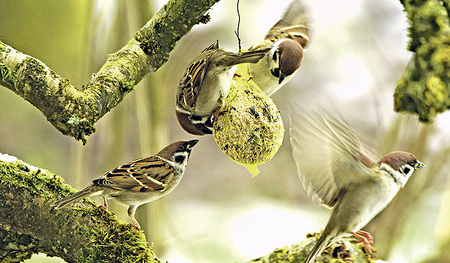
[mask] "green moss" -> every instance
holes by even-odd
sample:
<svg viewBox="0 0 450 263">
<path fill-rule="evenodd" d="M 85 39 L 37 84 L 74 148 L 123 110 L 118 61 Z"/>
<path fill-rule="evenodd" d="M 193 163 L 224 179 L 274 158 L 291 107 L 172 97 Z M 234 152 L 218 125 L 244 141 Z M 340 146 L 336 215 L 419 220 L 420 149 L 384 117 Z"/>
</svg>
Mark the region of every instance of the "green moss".
<svg viewBox="0 0 450 263">
<path fill-rule="evenodd" d="M 167 24 L 163 22 L 162 23 L 160 18 L 159 20 L 155 20 L 153 23 L 153 28 L 156 33 L 161 33 L 163 28 L 163 27 L 167 26 Z"/>
<path fill-rule="evenodd" d="M 206 24 L 209 22 L 210 22 L 211 18 L 210 14 L 208 13 L 202 16 L 201 17 L 199 21 L 199 23 Z"/>
<path fill-rule="evenodd" d="M 0 161 L 0 172 L 1 178 L 0 183 L 12 187 L 19 187 L 28 189 L 29 192 L 34 195 L 39 195 L 45 201 L 54 199 L 55 193 L 65 195 L 70 194 L 75 192 L 74 189 L 64 183 L 64 180 L 60 177 L 45 170 L 40 169 L 32 170 L 25 164 L 21 162 L 6 162 Z"/>
<path fill-rule="evenodd" d="M 25 234 L 13 233 L 0 228 L 0 259 L 4 262 L 16 262 L 25 260 L 30 258 L 35 253 L 37 253 L 36 240 L 30 236 Z M 7 248 L 14 248 L 16 252 L 12 253 Z"/>
<path fill-rule="evenodd" d="M 129 92 L 133 90 L 135 86 L 135 81 L 121 81 L 119 85 L 120 90 L 123 92 Z"/>
<path fill-rule="evenodd" d="M 161 48 L 161 47 L 158 43 L 158 42 L 152 39 L 150 40 L 145 40 L 140 43 L 140 47 L 143 51 L 146 54 L 150 56 L 151 55 L 155 54 L 157 50 Z"/>
<path fill-rule="evenodd" d="M 6 83 L 10 85 L 16 89 L 16 83 L 14 82 L 14 78 L 10 69 L 6 65 L 2 64 L 0 64 L 0 81 Z"/>
<path fill-rule="evenodd" d="M 81 240 L 87 240 L 88 244 L 79 244 L 81 249 L 76 251 L 78 254 L 76 262 L 115 262 L 119 260 L 123 262 L 159 262 L 148 246 L 143 232 L 139 232 L 130 224 L 119 221 L 113 213 L 101 208 L 93 202 L 86 198 L 83 206 L 77 205 L 72 206 L 66 210 L 50 211 L 55 222 L 64 222 L 65 234 L 70 238 L 77 236 L 85 236 Z M 5 185 L 9 188 L 23 189 L 24 197 L 31 198 L 37 204 L 49 205 L 46 209 L 50 210 L 49 204 L 55 200 L 75 192 L 75 190 L 66 184 L 62 178 L 50 172 L 30 166 L 20 161 L 12 162 L 0 161 L 0 184 Z M 74 252 L 72 247 L 66 247 L 67 242 L 55 242 L 43 240 L 52 244 L 50 249 L 42 251 L 40 240 L 34 241 L 35 237 L 27 235 L 16 238 L 14 230 L 0 229 L 1 230 L 11 232 L 12 243 L 16 244 L 25 238 L 29 239 L 30 250 L 23 245 L 23 255 L 28 256 L 37 252 L 36 247 L 40 249 L 39 252 L 45 252 L 55 256 L 60 256 Z M 42 214 L 33 210 L 31 213 L 37 216 Z M 30 225 L 30 229 L 40 228 Z M 6 258 L 0 256 L 0 261 Z M 68 226 L 66 222 L 72 222 Z M 77 228 L 72 226 L 78 224 Z M 1 194 L 8 195 L 6 192 Z"/>
<path fill-rule="evenodd" d="M 80 118 L 76 115 L 74 114 L 69 117 L 67 122 L 65 126 L 66 126 L 70 129 L 64 134 L 66 134 L 70 133 L 75 139 L 79 140 L 83 141 L 82 142 L 84 146 L 87 142 L 86 136 L 88 136 L 96 131 L 95 124 L 92 120 L 84 118 Z"/>
<path fill-rule="evenodd" d="M 274 251 L 269 258 L 269 262 L 273 263 L 294 262 L 294 255 L 292 255 L 290 250 L 289 247 L 286 246 L 286 247 L 275 249 Z"/>
<path fill-rule="evenodd" d="M 373 263 L 377 258 L 375 253 L 371 255 L 363 251 L 363 243 L 355 243 L 355 239 L 351 237 L 344 237 L 327 247 L 319 257 L 317 257 L 315 262 L 334 263 L 358 262 L 359 263 Z M 312 234 L 308 234 L 306 239 L 301 242 L 290 247 L 284 247 L 276 249 L 268 255 L 254 259 L 249 262 L 260 263 L 287 263 L 304 262 L 312 248 L 315 244 L 320 236 L 320 233 L 314 233 Z M 374 252 L 377 251 L 373 248 Z"/>
<path fill-rule="evenodd" d="M 19 64 L 19 68 L 25 66 L 25 70 L 24 74 L 26 74 L 26 81 L 28 85 L 24 87 L 24 92 L 33 92 L 39 90 L 45 90 L 47 83 L 46 81 L 47 73 L 45 66 L 37 59 L 30 57 L 28 57 L 22 61 L 23 66 Z M 44 95 L 46 94 L 41 94 Z"/>
<path fill-rule="evenodd" d="M 419 114 L 419 121 L 428 122 L 432 121 L 436 114 L 443 112 L 450 108 L 450 30 L 448 12 L 444 6 L 438 1 L 429 0 L 424 2 L 408 1 L 403 2 L 410 23 L 409 34 L 411 38 L 409 49 L 415 53 L 402 78 L 398 81 L 394 97 L 394 109 L 397 111 L 406 111 Z"/>
</svg>

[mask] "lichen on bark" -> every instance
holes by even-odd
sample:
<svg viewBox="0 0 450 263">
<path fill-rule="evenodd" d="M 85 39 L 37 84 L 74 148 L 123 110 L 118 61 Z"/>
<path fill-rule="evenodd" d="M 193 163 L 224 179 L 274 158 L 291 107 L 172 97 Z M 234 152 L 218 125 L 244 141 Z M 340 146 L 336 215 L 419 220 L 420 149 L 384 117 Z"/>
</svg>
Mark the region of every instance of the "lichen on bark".
<svg viewBox="0 0 450 263">
<path fill-rule="evenodd" d="M 190 31 L 193 26 L 203 21 L 205 14 L 217 0 L 169 0 L 167 4 L 161 8 L 147 24 L 141 28 L 129 42 L 117 52 L 108 56 L 107 60 L 98 72 L 93 74 L 88 84 L 80 88 L 73 87 L 69 80 L 59 76 L 41 61 L 20 52 L 0 41 L 0 85 L 7 87 L 28 101 L 41 111 L 50 123 L 61 132 L 85 143 L 87 142 L 86 137 L 95 132 L 95 123 L 108 112 L 122 101 L 125 95 L 132 91 L 135 85 L 151 72 L 155 71 L 166 62 L 179 39 Z"/>
<path fill-rule="evenodd" d="M 431 122 L 438 113 L 444 112 L 450 108 L 450 42 L 449 7 L 448 0 L 442 1 L 435 0 L 419 1 L 406 0 L 402 2 L 410 22 L 409 35 L 411 39 L 409 45 L 409 50 L 414 53 L 403 76 L 399 79 L 394 96 L 394 108 L 396 112 L 405 111 L 418 114 L 420 122 Z"/>
<path fill-rule="evenodd" d="M 369 254 L 364 251 L 362 243 L 356 243 L 354 237 L 343 237 L 326 248 L 322 254 L 316 258 L 315 262 L 326 262 L 343 263 L 347 262 L 364 263 L 372 263 L 377 259 L 376 254 Z M 320 233 L 314 233 L 312 234 L 308 234 L 306 239 L 297 244 L 295 244 L 290 247 L 284 247 L 275 249 L 274 251 L 264 256 L 249 261 L 248 263 L 291 263 L 304 262 L 313 246 L 320 236 Z M 373 252 L 376 252 L 375 248 Z"/>
<path fill-rule="evenodd" d="M 68 262 L 160 262 L 156 257 L 148 245 L 143 232 L 138 231 L 128 223 L 120 222 L 114 214 L 101 208 L 87 199 L 82 203 L 77 203 L 61 210 L 50 209 L 50 204 L 58 198 L 76 192 L 70 186 L 66 185 L 61 177 L 50 172 L 24 163 L 18 160 L 8 160 L 9 156 L 0 154 L 0 241 L 0 262 L 14 262 L 24 260 L 39 252 L 52 256 L 60 257 Z"/>
</svg>

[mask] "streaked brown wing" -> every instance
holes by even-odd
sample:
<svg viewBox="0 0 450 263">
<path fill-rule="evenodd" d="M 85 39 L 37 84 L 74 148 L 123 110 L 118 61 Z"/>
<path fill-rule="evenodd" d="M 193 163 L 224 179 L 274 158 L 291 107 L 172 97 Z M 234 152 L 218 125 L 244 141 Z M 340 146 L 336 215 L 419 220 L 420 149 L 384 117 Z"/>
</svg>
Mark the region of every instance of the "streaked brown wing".
<svg viewBox="0 0 450 263">
<path fill-rule="evenodd" d="M 180 81 L 178 93 L 177 98 L 177 104 L 182 106 L 184 109 L 192 111 L 194 109 L 195 105 L 198 95 L 201 90 L 201 86 L 203 81 L 205 77 L 210 63 L 209 59 L 213 51 L 206 51 L 199 56 L 197 61 L 191 63 L 184 74 Z"/>
<path fill-rule="evenodd" d="M 165 189 L 166 185 L 173 180 L 174 174 L 174 169 L 166 162 L 154 156 L 151 157 L 141 158 L 120 166 L 105 174 L 100 178 L 104 180 L 104 182 L 98 182 L 103 185 L 111 188 L 142 192 L 160 190 Z"/>
<path fill-rule="evenodd" d="M 308 16 L 307 9 L 301 1 L 296 0 L 291 2 L 287 10 L 282 19 L 277 22 L 269 31 L 265 38 L 267 39 L 276 40 L 284 38 L 289 38 L 300 43 L 304 47 L 308 44 L 309 40 L 308 20 Z"/>
<path fill-rule="evenodd" d="M 360 180 L 366 180 L 373 176 L 370 169 L 374 164 L 374 158 L 363 147 L 359 140 L 346 124 L 325 112 L 320 112 L 306 111 L 297 105 L 291 109 L 291 143 L 293 150 L 293 156 L 298 169 L 299 175 L 305 188 L 313 198 L 318 199 L 323 204 L 329 207 L 333 207 L 340 198 L 343 190 L 350 183 L 354 183 Z"/>
</svg>

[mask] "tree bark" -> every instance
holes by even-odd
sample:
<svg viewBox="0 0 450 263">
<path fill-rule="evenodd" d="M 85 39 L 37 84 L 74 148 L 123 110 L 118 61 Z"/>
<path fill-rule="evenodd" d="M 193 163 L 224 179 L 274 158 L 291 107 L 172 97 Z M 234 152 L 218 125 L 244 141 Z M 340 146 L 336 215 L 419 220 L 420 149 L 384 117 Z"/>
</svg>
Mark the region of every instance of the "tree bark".
<svg viewBox="0 0 450 263">
<path fill-rule="evenodd" d="M 405 0 L 402 3 L 405 9 L 410 24 L 409 33 L 411 38 L 408 49 L 414 53 L 403 76 L 398 81 L 394 97 L 394 108 L 396 112 L 405 111 L 418 114 L 420 122 L 431 122 L 437 114 L 444 112 L 450 108 L 450 40 L 449 9 L 450 5 L 449 0 L 440 1 L 436 0 L 419 1 Z"/>
<path fill-rule="evenodd" d="M 73 205 L 57 210 L 50 208 L 50 204 L 57 199 L 75 192 L 70 186 L 66 185 L 61 177 L 43 169 L 29 165 L 9 156 L 0 154 L 0 262 L 18 262 L 29 258 L 35 253 L 44 253 L 50 256 L 57 256 L 69 262 L 160 262 L 156 257 L 148 245 L 143 232 L 137 231 L 134 227 L 127 223 L 120 222 L 114 214 L 101 208 L 87 199 L 82 203 L 78 202 Z"/>
<path fill-rule="evenodd" d="M 71 85 L 69 80 L 58 75 L 42 62 L 37 59 L 20 52 L 0 41 L 0 85 L 7 87 L 32 104 L 42 112 L 50 123 L 61 132 L 85 143 L 87 142 L 86 137 L 96 131 L 94 124 L 109 111 L 120 103 L 126 94 L 149 73 L 155 71 L 167 61 L 178 40 L 190 31 L 192 27 L 200 22 L 206 23 L 209 17 L 205 14 L 213 4 L 220 0 L 171 0 L 161 8 L 145 26 L 141 28 L 127 44 L 114 54 L 110 54 L 106 62 L 97 73 L 92 74 L 90 82 L 81 88 L 77 88 Z"/>
<path fill-rule="evenodd" d="M 315 262 L 328 262 L 343 263 L 347 262 L 362 263 L 370 263 L 377 259 L 376 254 L 369 254 L 364 252 L 362 243 L 355 243 L 355 239 L 351 237 L 344 237 L 327 247 L 321 255 L 316 258 Z M 272 252 L 264 256 L 252 260 L 246 263 L 295 263 L 304 262 L 315 243 L 320 236 L 320 233 L 313 233 L 315 234 L 310 234 L 301 242 L 290 247 L 277 248 Z"/>
</svg>

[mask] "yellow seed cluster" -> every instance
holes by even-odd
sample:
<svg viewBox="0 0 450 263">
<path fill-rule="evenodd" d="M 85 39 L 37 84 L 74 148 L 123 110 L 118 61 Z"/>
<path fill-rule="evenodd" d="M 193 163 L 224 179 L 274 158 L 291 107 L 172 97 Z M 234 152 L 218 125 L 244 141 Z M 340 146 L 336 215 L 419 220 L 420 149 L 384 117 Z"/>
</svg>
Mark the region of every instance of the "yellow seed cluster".
<svg viewBox="0 0 450 263">
<path fill-rule="evenodd" d="M 282 143 L 284 132 L 283 122 L 279 111 L 271 99 L 252 81 L 249 73 L 248 64 L 239 64 L 237 71 L 238 76 L 235 76 L 233 86 L 232 84 L 225 101 L 225 105 L 221 108 L 213 126 L 213 135 L 216 142 L 222 151 L 230 158 L 239 164 L 246 166 L 255 177 L 259 172 L 256 166 L 264 163 L 270 160 L 277 152 Z"/>
</svg>

